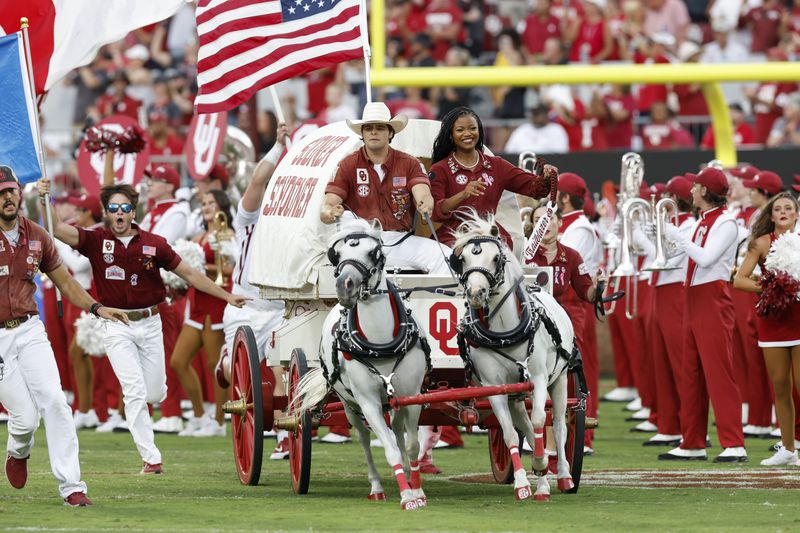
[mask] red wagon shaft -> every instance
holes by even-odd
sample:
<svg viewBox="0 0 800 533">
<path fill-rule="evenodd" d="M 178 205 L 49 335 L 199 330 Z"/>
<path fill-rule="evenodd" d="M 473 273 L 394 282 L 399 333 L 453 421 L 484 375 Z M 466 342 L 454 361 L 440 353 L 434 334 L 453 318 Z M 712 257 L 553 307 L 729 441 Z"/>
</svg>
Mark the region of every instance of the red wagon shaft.
<svg viewBox="0 0 800 533">
<path fill-rule="evenodd" d="M 533 384 L 529 382 L 523 383 L 507 384 L 494 386 L 474 387 L 468 387 L 457 389 L 451 389 L 435 391 L 412 396 L 391 398 L 390 402 L 390 406 L 395 409 L 405 406 L 439 402 L 466 400 L 485 398 L 496 395 L 530 393 L 533 389 Z"/>
</svg>

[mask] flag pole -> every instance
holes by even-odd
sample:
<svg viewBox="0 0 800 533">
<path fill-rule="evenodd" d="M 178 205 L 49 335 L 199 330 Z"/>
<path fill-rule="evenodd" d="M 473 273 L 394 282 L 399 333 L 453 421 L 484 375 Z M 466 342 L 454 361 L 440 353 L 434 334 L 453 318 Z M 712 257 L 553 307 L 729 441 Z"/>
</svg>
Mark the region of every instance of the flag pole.
<svg viewBox="0 0 800 533">
<path fill-rule="evenodd" d="M 360 6 L 359 23 L 364 55 L 365 76 L 366 94 L 367 103 L 372 103 L 371 69 L 371 51 L 369 41 L 369 36 L 367 22 L 367 17 L 366 0 L 360 0 Z"/>
<path fill-rule="evenodd" d="M 20 18 L 20 25 L 24 50 L 26 58 L 26 68 L 28 75 L 32 101 L 36 106 L 36 94 L 31 51 L 29 43 L 29 32 L 28 34 L 29 21 L 27 17 Z M 39 125 L 38 106 L 36 112 L 36 120 L 34 120 L 32 125 L 37 144 L 37 154 L 42 178 L 46 178 L 46 172 L 43 147 Z M 50 209 L 50 193 L 45 196 L 45 216 L 48 231 L 55 240 L 53 225 L 52 213 Z M 55 292 L 57 303 L 57 312 L 59 317 L 63 317 L 62 298 L 59 288 L 55 286 Z"/>
<path fill-rule="evenodd" d="M 283 113 L 281 102 L 277 93 L 277 91 L 274 85 L 270 85 L 269 90 L 272 98 L 278 124 L 286 124 L 285 117 Z M 286 144 L 287 149 L 291 148 L 291 140 L 287 135 Z"/>
</svg>

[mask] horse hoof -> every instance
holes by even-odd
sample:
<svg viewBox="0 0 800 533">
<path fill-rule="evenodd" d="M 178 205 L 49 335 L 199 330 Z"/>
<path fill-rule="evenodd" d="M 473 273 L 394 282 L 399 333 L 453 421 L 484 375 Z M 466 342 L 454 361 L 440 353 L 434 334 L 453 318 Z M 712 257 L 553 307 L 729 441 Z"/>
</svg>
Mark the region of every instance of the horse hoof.
<svg viewBox="0 0 800 533">
<path fill-rule="evenodd" d="M 519 487 L 515 489 L 516 500 L 521 501 L 530 498 L 532 494 L 530 486 L 522 486 L 524 487 Z"/>
<path fill-rule="evenodd" d="M 550 501 L 550 494 L 535 494 L 534 497 L 535 501 Z"/>
<path fill-rule="evenodd" d="M 414 500 L 410 500 L 406 502 L 401 502 L 401 508 L 406 511 L 410 511 L 417 510 L 419 507 L 419 503 L 418 505 L 419 500 L 415 499 Z"/>
<path fill-rule="evenodd" d="M 381 492 L 380 493 L 376 493 L 368 495 L 367 499 L 371 501 L 385 501 L 386 499 L 385 493 Z"/>
<path fill-rule="evenodd" d="M 567 477 L 563 478 L 559 478 L 557 481 L 557 485 L 560 492 L 568 492 L 574 488 L 574 483 L 572 477 Z"/>
<path fill-rule="evenodd" d="M 418 508 L 426 507 L 427 505 L 427 498 L 419 498 L 415 500 L 417 501 Z"/>
</svg>

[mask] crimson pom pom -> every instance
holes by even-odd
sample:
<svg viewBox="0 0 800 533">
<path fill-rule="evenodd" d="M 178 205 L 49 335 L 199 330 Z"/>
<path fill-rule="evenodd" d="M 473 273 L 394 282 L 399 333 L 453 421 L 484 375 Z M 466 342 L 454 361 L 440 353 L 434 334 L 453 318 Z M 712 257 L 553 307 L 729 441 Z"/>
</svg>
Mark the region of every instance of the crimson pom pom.
<svg viewBox="0 0 800 533">
<path fill-rule="evenodd" d="M 121 134 L 117 138 L 117 143 L 115 147 L 119 153 L 136 153 L 140 152 L 144 149 L 146 142 L 143 136 L 142 130 L 134 125 L 129 127 Z"/>
<path fill-rule="evenodd" d="M 109 130 L 94 126 L 85 131 L 85 145 L 87 150 L 91 153 L 104 152 L 114 147 L 117 141 L 117 137 L 115 133 Z"/>
<path fill-rule="evenodd" d="M 782 271 L 765 270 L 762 275 L 760 283 L 762 288 L 760 298 L 756 306 L 756 311 L 761 316 L 768 317 L 778 317 L 787 311 L 792 304 L 797 301 L 797 297 L 800 292 L 800 282 L 788 274 Z"/>
</svg>

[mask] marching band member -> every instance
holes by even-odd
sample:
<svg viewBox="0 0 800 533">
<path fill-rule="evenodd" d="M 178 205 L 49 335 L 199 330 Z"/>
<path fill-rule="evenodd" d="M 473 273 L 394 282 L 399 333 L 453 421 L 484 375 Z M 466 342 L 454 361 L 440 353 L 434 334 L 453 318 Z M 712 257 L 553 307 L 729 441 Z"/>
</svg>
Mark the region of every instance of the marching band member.
<svg viewBox="0 0 800 533">
<path fill-rule="evenodd" d="M 81 479 L 78 440 L 70 409 L 63 394 L 53 351 L 38 313 L 34 295 L 36 291 L 35 277 L 40 270 L 77 306 L 109 320 L 127 322 L 127 318 L 120 310 L 100 305 L 69 275 L 56 251 L 52 237 L 39 225 L 20 215 L 21 191 L 17 177 L 10 167 L 2 165 L 0 171 L 0 259 L 0 291 L 4 296 L 0 302 L 0 402 L 9 413 L 7 451 L 5 474 L 12 487 L 22 490 L 28 478 L 27 464 L 41 416 L 44 420 L 51 469 L 59 484 L 60 495 L 68 506 L 87 506 L 93 504 L 86 495 L 87 487 Z"/>
<path fill-rule="evenodd" d="M 562 214 L 562 224 L 560 230 L 560 240 L 562 244 L 577 251 L 591 273 L 598 272 L 602 256 L 602 246 L 593 226 L 584 213 L 583 208 L 588 189 L 583 178 L 573 173 L 563 173 L 559 176 L 558 187 L 559 191 L 558 198 L 559 209 Z M 585 376 L 590 394 L 587 400 L 587 417 L 597 417 L 599 382 L 599 365 L 595 327 L 594 305 L 579 300 L 574 292 L 569 291 L 563 300 L 568 314 L 583 318 L 574 325 L 578 345 L 582 355 Z M 593 454 L 593 430 L 586 430 L 585 435 L 585 454 Z"/>
<path fill-rule="evenodd" d="M 157 165 L 150 172 L 148 188 L 148 201 L 155 202 L 145 215 L 140 224 L 141 229 L 164 238 L 171 247 L 177 239 L 186 238 L 186 229 L 190 214 L 187 203 L 176 199 L 175 192 L 180 186 L 180 176 L 172 165 Z M 160 405 L 161 417 L 153 426 L 154 432 L 177 433 L 183 429 L 182 411 L 180 407 L 180 380 L 170 364 L 166 364 L 168 395 Z M 170 303 L 163 301 L 158 304 L 163 328 L 163 339 L 167 363 L 169 363 L 184 320 L 185 298 L 179 297 Z"/>
<path fill-rule="evenodd" d="M 334 179 L 327 185 L 325 199 L 319 216 L 323 223 L 332 224 L 344 213 L 344 203 L 358 217 L 366 219 L 378 219 L 383 227 L 384 250 L 388 266 L 403 265 L 425 270 L 433 275 L 450 275 L 445 257 L 450 255 L 450 249 L 429 239 L 413 235 L 413 216 L 415 209 L 423 216 L 430 215 L 434 207 L 429 180 L 425 174 L 423 165 L 412 155 L 390 148 L 391 139 L 407 125 L 407 117 L 400 115 L 392 118 L 386 104 L 372 101 L 365 106 L 361 120 L 347 121 L 349 128 L 363 139 L 364 147 L 341 159 Z"/>
<path fill-rule="evenodd" d="M 794 436 L 795 408 L 792 397 L 792 381 L 800 392 L 800 302 L 795 298 L 784 311 L 767 314 L 759 312 L 756 316 L 758 339 L 775 394 L 775 410 L 780 427 L 783 446 L 770 458 L 760 461 L 763 466 L 800 466 Z M 767 202 L 753 224 L 747 254 L 734 279 L 734 288 L 752 292 L 762 292 L 765 270 L 764 263 L 775 242 L 781 235 L 795 231 L 800 203 L 789 193 L 779 193 Z M 750 277 L 757 264 L 761 265 L 763 276 L 758 282 Z M 800 249 L 793 252 L 800 253 Z"/>
<path fill-rule="evenodd" d="M 757 293 L 742 291 L 731 291 L 736 309 L 737 326 L 734 336 L 741 346 L 740 350 L 741 364 L 744 368 L 744 381 L 739 385 L 745 402 L 748 406 L 744 429 L 744 437 L 769 437 L 772 429 L 772 405 L 768 375 L 763 356 L 758 346 L 755 311 L 755 305 L 758 300 Z M 783 190 L 782 179 L 775 173 L 750 167 L 745 170 L 753 173 L 741 181 L 743 187 L 749 192 L 750 208 L 743 211 L 745 225 L 739 236 L 740 247 L 744 253 L 748 247 L 742 243 L 749 241 L 751 227 L 770 198 Z"/>
<path fill-rule="evenodd" d="M 249 283 L 248 278 L 251 256 L 250 249 L 264 194 L 284 149 L 287 137 L 287 128 L 285 124 L 280 124 L 277 132 L 276 143 L 258 164 L 239 203 L 233 222 L 239 254 L 233 272 L 233 283 L 232 294 L 250 298 L 242 308 L 230 305 L 224 309 L 223 322 L 225 337 L 225 347 L 215 374 L 217 383 L 224 388 L 230 387 L 230 363 L 236 331 L 241 326 L 246 325 L 251 327 L 255 336 L 260 358 L 266 359 L 270 337 L 273 331 L 282 324 L 285 305 L 282 300 L 268 300 L 260 298 L 258 290 Z M 271 457 L 275 459 L 288 458 L 289 450 L 288 432 L 280 431 L 277 446 Z M 272 368 L 276 380 L 274 395 L 286 394 L 282 378 L 283 368 L 279 365 Z"/>
<path fill-rule="evenodd" d="M 177 340 L 170 364 L 179 377 L 182 386 L 192 404 L 193 415 L 177 435 L 201 437 L 225 436 L 224 414 L 222 408 L 226 395 L 224 389 L 215 382 L 214 391 L 216 411 L 214 418 L 205 417 L 201 382 L 195 370 L 190 364 L 199 351 L 203 347 L 210 374 L 214 374 L 225 339 L 223 328 L 223 315 L 227 302 L 222 299 L 190 287 L 187 293 L 188 302 L 185 321 Z M 204 232 L 192 240 L 201 245 L 205 258 L 207 275 L 211 280 L 217 277 L 216 253 L 228 257 L 221 241 L 216 238 L 221 228 L 216 218 L 221 212 L 229 228 L 232 221 L 231 204 L 226 194 L 219 190 L 211 190 L 203 195 L 201 204 Z M 224 289 L 230 293 L 233 265 L 229 260 L 222 260 Z"/>
<path fill-rule="evenodd" d="M 80 308 L 70 305 L 64 305 L 63 313 L 68 334 L 68 350 L 74 375 L 75 392 L 77 408 L 73 415 L 76 429 L 96 427 L 107 419 L 107 409 L 98 416 L 97 411 L 92 408 L 94 398 L 93 389 L 93 375 L 92 362 L 89 357 L 76 343 L 74 322 L 80 317 Z M 88 259 L 60 240 L 54 240 L 56 248 L 64 263 L 83 288 L 93 296 L 91 270 L 91 266 Z M 73 221 L 75 225 L 86 228 L 94 226 L 103 217 L 99 197 L 83 195 L 68 199 L 77 207 L 76 215 Z M 105 399 L 97 398 L 101 404 L 105 406 Z"/>
<path fill-rule="evenodd" d="M 451 247 L 455 239 L 455 230 L 462 221 L 456 216 L 459 209 L 473 208 L 482 216 L 495 213 L 502 194 L 507 190 L 536 199 L 547 196 L 551 187 L 547 180 L 515 166 L 498 156 L 489 156 L 483 153 L 484 143 L 484 130 L 480 119 L 474 111 L 466 107 L 458 107 L 447 113 L 442 120 L 440 130 L 433 144 L 432 163 L 429 174 L 431 182 L 431 192 L 434 201 L 433 220 L 442 224 L 437 231 L 439 241 Z M 513 247 L 508 232 L 498 224 L 502 237 L 509 248 Z"/>
<path fill-rule="evenodd" d="M 167 393 L 162 325 L 158 304 L 165 298 L 166 290 L 158 268 L 173 271 L 193 286 L 238 306 L 243 305 L 247 298 L 230 294 L 181 260 L 164 238 L 142 230 L 133 221 L 139 194 L 128 184 L 103 186 L 100 196 L 106 219 L 106 226 L 92 230 L 72 226 L 54 219 L 54 235 L 88 257 L 91 261 L 97 292 L 101 301 L 115 304 L 124 310 L 129 325 L 119 325 L 113 322 L 104 322 L 106 332 L 104 342 L 107 355 L 122 388 L 126 416 L 131 434 L 143 461 L 142 474 L 162 474 L 162 456 L 154 441 L 153 424 L 146 404 L 162 401 Z M 38 181 L 40 197 L 46 195 L 51 187 L 48 179 Z"/>
<path fill-rule="evenodd" d="M 658 415 L 656 421 L 657 433 L 642 445 L 646 446 L 678 446 L 681 438 L 680 413 L 680 397 L 677 383 L 682 371 L 683 340 L 683 313 L 685 304 L 686 292 L 684 285 L 688 263 L 688 257 L 684 251 L 680 250 L 668 258 L 667 266 L 675 269 L 656 272 L 652 276 L 654 307 L 652 329 L 652 349 L 656 383 L 656 403 L 658 407 Z M 678 229 L 685 238 L 690 239 L 695 221 L 691 214 L 692 183 L 681 176 L 675 176 L 666 185 L 665 196 L 675 201 L 678 207 L 677 220 Z"/>
<path fill-rule="evenodd" d="M 698 174 L 692 189 L 693 204 L 701 211 L 691 239 L 685 236 L 672 224 L 665 224 L 665 234 L 688 254 L 687 280 L 684 335 L 685 335 L 681 375 L 677 382 L 681 398 L 681 427 L 683 440 L 680 446 L 658 457 L 663 460 L 705 460 L 709 398 L 714 408 L 719 441 L 724 449 L 713 461 L 718 462 L 747 462 L 741 423 L 741 395 L 733 377 L 731 349 L 732 331 L 735 319 L 728 281 L 734 259 L 738 229 L 735 220 L 724 211 L 728 182 L 724 172 L 709 166 Z"/>
</svg>

